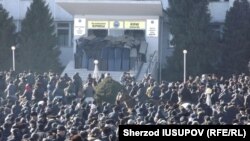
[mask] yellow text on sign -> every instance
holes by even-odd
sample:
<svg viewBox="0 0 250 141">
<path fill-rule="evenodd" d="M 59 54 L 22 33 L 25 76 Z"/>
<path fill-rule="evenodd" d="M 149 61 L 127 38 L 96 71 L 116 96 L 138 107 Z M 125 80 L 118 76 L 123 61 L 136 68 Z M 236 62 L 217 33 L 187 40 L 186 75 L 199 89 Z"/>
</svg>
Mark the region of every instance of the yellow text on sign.
<svg viewBox="0 0 250 141">
<path fill-rule="evenodd" d="M 145 21 L 125 21 L 125 29 L 145 29 Z"/>
<path fill-rule="evenodd" d="M 108 21 L 88 21 L 88 28 L 91 29 L 108 29 Z"/>
</svg>

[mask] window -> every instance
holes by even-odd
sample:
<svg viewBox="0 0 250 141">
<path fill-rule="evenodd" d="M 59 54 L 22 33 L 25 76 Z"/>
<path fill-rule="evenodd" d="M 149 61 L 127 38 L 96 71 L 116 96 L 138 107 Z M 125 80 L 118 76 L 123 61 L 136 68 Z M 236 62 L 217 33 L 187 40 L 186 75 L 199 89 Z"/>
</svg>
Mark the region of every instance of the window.
<svg viewBox="0 0 250 141">
<path fill-rule="evenodd" d="M 108 30 L 100 29 L 89 29 L 88 32 L 88 36 L 92 36 L 93 35 L 97 37 L 106 37 L 108 34 Z"/>
<path fill-rule="evenodd" d="M 58 42 L 57 42 L 59 46 L 68 46 L 69 44 L 69 39 L 68 41 L 69 37 L 69 31 L 66 29 L 58 29 L 57 34 L 58 38 Z"/>
<path fill-rule="evenodd" d="M 112 36 L 117 37 L 125 35 L 124 34 L 124 30 L 110 29 L 109 31 L 109 35 Z"/>
<path fill-rule="evenodd" d="M 136 39 L 141 41 L 145 40 L 145 31 L 143 30 L 125 30 L 124 33 L 124 35 L 130 36 L 135 38 Z"/>
<path fill-rule="evenodd" d="M 70 47 L 71 45 L 71 36 L 72 38 L 71 31 L 71 25 L 72 24 L 68 23 L 64 22 L 66 23 L 58 23 L 56 24 L 57 38 L 57 45 L 61 47 Z"/>
</svg>

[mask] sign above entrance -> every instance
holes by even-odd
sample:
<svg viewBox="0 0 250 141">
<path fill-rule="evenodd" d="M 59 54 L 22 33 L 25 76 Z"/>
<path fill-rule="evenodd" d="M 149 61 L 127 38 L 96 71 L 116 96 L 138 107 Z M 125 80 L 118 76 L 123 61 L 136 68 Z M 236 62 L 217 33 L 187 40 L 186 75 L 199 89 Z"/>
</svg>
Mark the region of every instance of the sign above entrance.
<svg viewBox="0 0 250 141">
<path fill-rule="evenodd" d="M 75 17 L 74 20 L 74 35 L 77 36 L 81 36 L 86 34 L 86 19 L 84 18 Z"/>
<path fill-rule="evenodd" d="M 125 21 L 125 29 L 129 29 L 140 30 L 145 30 L 146 25 L 145 27 L 145 21 Z"/>
<path fill-rule="evenodd" d="M 107 21 L 88 21 L 88 29 L 108 29 L 109 26 L 108 25 L 109 22 Z"/>
<path fill-rule="evenodd" d="M 146 36 L 149 37 L 158 37 L 158 33 L 159 21 L 156 19 L 150 19 L 148 20 L 147 21 L 147 25 Z"/>
</svg>

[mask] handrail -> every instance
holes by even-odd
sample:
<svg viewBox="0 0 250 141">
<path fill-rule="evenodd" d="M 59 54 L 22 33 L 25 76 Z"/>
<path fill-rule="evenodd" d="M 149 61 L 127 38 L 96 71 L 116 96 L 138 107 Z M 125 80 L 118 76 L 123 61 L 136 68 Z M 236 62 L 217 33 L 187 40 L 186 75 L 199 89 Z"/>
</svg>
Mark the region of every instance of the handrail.
<svg viewBox="0 0 250 141">
<path fill-rule="evenodd" d="M 154 61 L 156 59 L 157 60 L 157 51 L 153 51 L 155 52 L 151 55 L 153 56 L 150 56 L 150 58 L 149 65 L 148 65 L 146 73 L 148 73 L 146 74 L 152 73 L 152 69 L 155 67 L 152 67 L 152 64 L 154 64 L 158 61 Z"/>
<path fill-rule="evenodd" d="M 140 62 L 139 67 L 137 69 L 136 76 L 135 74 L 136 81 L 138 79 L 139 75 L 140 74 L 142 69 L 143 63 Z"/>
<path fill-rule="evenodd" d="M 156 50 L 151 56 L 149 61 L 149 65 L 147 67 L 146 71 L 142 73 L 147 73 L 148 74 L 150 67 L 150 66 L 152 63 L 156 53 Z M 135 77 L 137 81 L 138 79 L 138 78 L 142 72 L 142 68 L 144 64 L 143 62 L 142 64 L 140 64 L 139 68 L 137 70 L 136 76 Z"/>
</svg>

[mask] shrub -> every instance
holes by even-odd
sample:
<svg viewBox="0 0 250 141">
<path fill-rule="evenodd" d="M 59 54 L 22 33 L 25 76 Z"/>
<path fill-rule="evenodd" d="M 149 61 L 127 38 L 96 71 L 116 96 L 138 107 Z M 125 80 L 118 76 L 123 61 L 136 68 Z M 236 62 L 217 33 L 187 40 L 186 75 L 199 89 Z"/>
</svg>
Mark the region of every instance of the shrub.
<svg viewBox="0 0 250 141">
<path fill-rule="evenodd" d="M 116 97 L 118 93 L 123 87 L 120 83 L 114 80 L 110 77 L 105 78 L 101 83 L 99 83 L 96 87 L 96 93 L 95 97 L 98 103 L 101 104 L 103 102 L 108 102 L 112 104 L 116 103 L 115 102 Z"/>
</svg>

